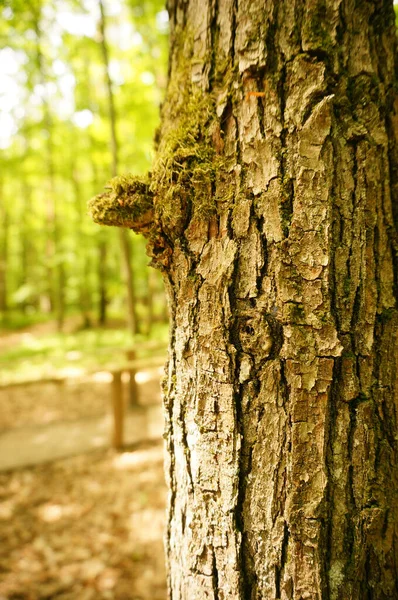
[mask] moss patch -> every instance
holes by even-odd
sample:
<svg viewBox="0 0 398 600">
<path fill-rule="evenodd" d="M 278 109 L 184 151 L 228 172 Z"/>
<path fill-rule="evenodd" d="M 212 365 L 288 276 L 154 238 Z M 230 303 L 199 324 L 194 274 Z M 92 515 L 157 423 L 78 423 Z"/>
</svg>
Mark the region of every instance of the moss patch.
<svg viewBox="0 0 398 600">
<path fill-rule="evenodd" d="M 106 187 L 106 192 L 98 195 L 91 199 L 88 204 L 88 212 L 92 219 L 98 224 L 130 228 L 137 232 L 146 234 L 153 228 L 154 224 L 153 195 L 150 189 L 149 178 L 138 178 L 131 175 L 124 175 L 112 178 Z"/>
<path fill-rule="evenodd" d="M 157 199 L 156 208 L 163 227 L 170 236 L 174 237 L 180 235 L 185 226 L 188 215 L 192 214 L 207 219 L 217 211 L 213 196 L 213 187 L 218 170 L 222 167 L 223 158 L 216 151 L 212 142 L 212 136 L 216 127 L 215 118 L 215 108 L 210 100 L 199 90 L 190 89 L 186 94 L 186 98 L 174 127 L 165 133 L 159 151 L 159 157 L 155 165 L 151 188 Z"/>
</svg>

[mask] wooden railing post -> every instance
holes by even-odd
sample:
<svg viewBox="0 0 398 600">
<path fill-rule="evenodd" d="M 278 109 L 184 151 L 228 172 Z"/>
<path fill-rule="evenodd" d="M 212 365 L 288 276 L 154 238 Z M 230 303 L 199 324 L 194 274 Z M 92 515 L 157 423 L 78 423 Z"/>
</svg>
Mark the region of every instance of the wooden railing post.
<svg viewBox="0 0 398 600">
<path fill-rule="evenodd" d="M 124 427 L 124 410 L 123 401 L 122 384 L 121 371 L 114 371 L 112 374 L 112 398 L 113 420 L 113 434 L 112 445 L 117 451 L 123 448 Z"/>
<path fill-rule="evenodd" d="M 137 371 L 136 369 L 129 369 L 129 403 L 131 407 L 136 407 L 138 404 L 138 387 L 135 378 Z M 134 361 L 137 357 L 137 353 L 135 349 L 131 349 L 126 352 L 127 359 L 130 361 Z"/>
</svg>

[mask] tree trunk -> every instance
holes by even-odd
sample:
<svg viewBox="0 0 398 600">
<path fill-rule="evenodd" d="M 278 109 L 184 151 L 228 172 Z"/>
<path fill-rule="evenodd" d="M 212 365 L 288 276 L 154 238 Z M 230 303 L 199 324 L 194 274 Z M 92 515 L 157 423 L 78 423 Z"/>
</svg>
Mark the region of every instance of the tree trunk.
<svg viewBox="0 0 398 600">
<path fill-rule="evenodd" d="M 1 322 L 6 321 L 6 314 L 8 310 L 8 290 L 7 281 L 8 255 L 9 220 L 9 213 L 7 208 L 3 190 L 4 184 L 2 179 L 0 179 L 0 211 L 1 221 L 3 225 L 0 240 L 0 304 Z"/>
<path fill-rule="evenodd" d="M 32 233 L 31 225 L 33 197 L 31 184 L 27 173 L 24 169 L 19 177 L 20 185 L 20 198 L 22 205 L 20 212 L 18 232 L 19 236 L 20 256 L 20 267 L 18 287 L 29 285 L 30 287 L 32 281 L 35 281 L 35 267 L 39 261 L 36 253 L 36 249 L 33 241 L 35 237 Z M 23 127 L 22 133 L 23 155 L 23 162 L 28 162 L 30 151 L 30 141 L 28 128 Z M 29 297 L 19 304 L 23 312 L 26 312 L 27 306 L 32 307 L 37 301 L 36 293 L 29 293 Z M 35 286 L 36 291 L 38 286 Z"/>
<path fill-rule="evenodd" d="M 79 173 L 73 152 L 70 157 L 70 176 L 74 194 L 74 198 L 76 217 L 76 222 L 75 226 L 76 232 L 77 246 L 79 250 L 79 259 L 75 268 L 75 272 L 78 276 L 79 296 L 79 307 L 81 314 L 83 328 L 91 328 L 92 297 L 90 279 L 91 266 L 88 251 L 88 240 L 83 226 L 85 214 L 82 200 L 82 196 L 78 173 Z"/>
<path fill-rule="evenodd" d="M 170 0 L 171 41 L 169 84 L 163 108 L 157 160 L 146 183 L 135 179 L 92 200 L 91 210 L 94 220 L 146 232 L 154 264 L 163 270 L 169 296 L 171 319 L 171 346 L 165 389 L 169 496 L 167 548 L 171 600 L 297 600 L 301 599 L 352 600 L 398 598 L 397 347 L 397 231 L 392 208 L 398 193 L 396 126 L 398 118 L 394 111 L 395 25 L 392 1 L 307 0 L 287 2 L 255 0 Z"/>
<path fill-rule="evenodd" d="M 96 290 L 98 299 L 97 304 L 97 323 L 101 326 L 105 326 L 107 322 L 107 311 L 109 302 L 108 287 L 108 251 L 109 241 L 103 230 L 99 230 L 98 235 L 96 235 L 96 247 L 97 251 L 96 256 L 96 271 L 97 275 L 96 280 Z M 93 189 L 98 189 L 99 181 L 98 169 L 93 156 L 90 162 Z M 95 149 L 95 145 L 93 137 L 89 134 L 90 153 L 93 154 Z"/>
<path fill-rule="evenodd" d="M 51 106 L 51 98 L 46 85 L 47 81 L 42 44 L 42 32 L 41 28 L 42 8 L 40 1 L 33 11 L 33 23 L 36 36 L 36 56 L 39 78 L 42 90 L 43 123 L 46 133 L 46 154 L 45 158 L 48 183 L 45 193 L 46 210 L 47 214 L 47 238 L 46 249 L 48 288 L 48 306 L 50 311 L 55 311 L 58 331 L 63 329 L 65 314 L 65 299 L 66 277 L 62 243 L 62 232 L 60 224 L 57 195 L 55 166 L 54 161 L 54 127 Z"/>
<path fill-rule="evenodd" d="M 120 229 L 120 239 L 124 274 L 124 278 L 127 294 L 127 310 L 128 316 L 127 320 L 130 333 L 134 335 L 139 332 L 136 310 L 136 300 L 132 266 L 131 264 L 132 258 L 132 251 L 130 242 L 129 233 L 124 229 Z"/>
<path fill-rule="evenodd" d="M 107 322 L 107 310 L 109 302 L 107 281 L 108 279 L 108 245 L 105 236 L 100 235 L 97 242 L 98 258 L 98 275 L 97 279 L 98 283 L 98 325 L 105 326 Z"/>
<path fill-rule="evenodd" d="M 35 265 L 34 256 L 35 252 L 31 240 L 29 224 L 30 208 L 32 205 L 32 189 L 25 174 L 23 173 L 20 179 L 21 185 L 21 199 L 22 203 L 21 220 L 19 228 L 20 242 L 20 266 L 19 285 L 22 286 L 30 282 L 32 272 L 31 265 Z M 32 304 L 33 299 L 30 294 L 29 299 L 22 302 L 21 310 L 26 313 L 27 306 Z"/>
<path fill-rule="evenodd" d="M 146 280 L 145 293 L 144 299 L 143 299 L 146 310 L 146 324 L 145 333 L 148 337 L 150 334 L 153 326 L 154 318 L 154 296 L 156 291 L 155 282 L 153 277 L 154 273 L 152 270 L 145 270 L 145 276 Z"/>
</svg>

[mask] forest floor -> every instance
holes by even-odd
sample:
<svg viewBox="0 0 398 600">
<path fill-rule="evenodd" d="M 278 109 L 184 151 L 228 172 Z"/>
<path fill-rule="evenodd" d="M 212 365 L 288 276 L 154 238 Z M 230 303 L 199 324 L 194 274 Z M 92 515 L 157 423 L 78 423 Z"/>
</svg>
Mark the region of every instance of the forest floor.
<svg viewBox="0 0 398 600">
<path fill-rule="evenodd" d="M 159 434 L 158 442 L 141 442 L 121 453 L 105 448 L 51 462 L 51 451 L 45 464 L 0 472 L 0 600 L 166 600 L 166 591 L 163 544 L 166 497 L 163 468 L 163 443 Z M 72 435 L 73 427 L 110 414 L 110 385 L 107 377 L 96 379 L 80 380 L 64 386 L 56 384 L 21 386 L 2 390 L 0 394 L 0 436 L 4 438 L 14 433 L 50 431 L 61 426 L 65 429 L 65 437 Z M 159 370 L 138 374 L 139 400 L 145 414 L 160 403 Z M 0 338 L 0 348 L 14 347 L 18 337 L 6 340 Z"/>
<path fill-rule="evenodd" d="M 110 450 L 104 450 L 47 464 L 0 474 L 0 600 L 108 600 L 162 600 L 166 599 L 163 544 L 162 540 L 165 521 L 165 502 L 166 494 L 163 472 L 163 443 L 142 446 L 131 452 L 116 453 Z"/>
</svg>

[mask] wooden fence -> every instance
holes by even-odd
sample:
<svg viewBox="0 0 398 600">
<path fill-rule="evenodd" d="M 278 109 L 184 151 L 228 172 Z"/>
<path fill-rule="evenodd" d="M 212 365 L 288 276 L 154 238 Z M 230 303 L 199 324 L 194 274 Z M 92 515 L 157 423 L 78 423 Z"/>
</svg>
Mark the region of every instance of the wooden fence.
<svg viewBox="0 0 398 600">
<path fill-rule="evenodd" d="M 84 370 L 78 377 L 85 377 L 94 375 L 101 372 L 106 372 L 110 373 L 112 377 L 111 384 L 111 402 L 113 421 L 113 426 L 111 443 L 112 447 L 118 450 L 122 449 L 124 444 L 124 428 L 125 406 L 123 395 L 122 374 L 128 372 L 129 374 L 129 387 L 128 402 L 131 407 L 138 407 L 138 392 L 135 375 L 140 371 L 163 366 L 166 361 L 166 352 L 165 345 L 154 341 L 142 343 L 138 346 L 126 350 L 126 361 L 122 363 L 103 365 Z M 25 387 L 34 384 L 48 383 L 63 384 L 72 378 L 66 374 L 61 376 L 53 376 L 46 378 L 33 378 L 19 381 L 0 384 L 0 389 L 4 389 L 21 386 Z M 142 351 L 150 351 L 156 353 L 148 357 L 140 358 L 136 356 Z"/>
</svg>

